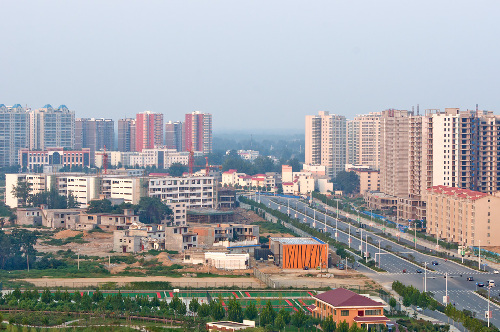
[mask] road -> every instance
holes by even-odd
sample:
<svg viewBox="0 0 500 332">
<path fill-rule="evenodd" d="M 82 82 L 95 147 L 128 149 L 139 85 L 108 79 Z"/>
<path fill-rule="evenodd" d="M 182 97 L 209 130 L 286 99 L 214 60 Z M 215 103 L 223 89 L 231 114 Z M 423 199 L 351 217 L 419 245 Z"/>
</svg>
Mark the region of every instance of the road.
<svg viewBox="0 0 500 332">
<path fill-rule="evenodd" d="M 368 252 L 370 257 L 376 258 L 377 264 L 387 272 L 379 273 L 367 268 L 360 268 L 359 270 L 389 289 L 393 281 L 397 280 L 407 285 L 412 285 L 421 291 L 425 290 L 432 293 L 435 299 L 442 303 L 447 290 L 450 303 L 454 304 L 459 310 L 466 309 L 476 314 L 478 318 L 484 319 L 488 306 L 488 301 L 474 293 L 477 288 L 476 282 L 486 282 L 491 279 L 500 286 L 500 276 L 496 274 L 477 271 L 448 260 L 421 253 L 407 248 L 398 243 L 379 236 L 374 232 L 356 227 L 336 219 L 322 211 L 314 210 L 305 203 L 297 199 L 289 199 L 276 196 L 268 196 L 260 195 L 260 201 L 267 206 L 285 213 L 318 229 L 325 230 L 325 219 L 326 221 L 326 231 L 334 238 L 343 243 L 350 244 L 351 248 L 359 250 L 363 245 L 363 252 Z M 490 301 L 490 309 L 492 313 L 491 323 L 500 328 L 500 307 Z M 492 287 L 490 294 L 500 300 L 498 288 Z M 366 237 L 371 238 L 376 245 L 366 242 Z M 426 270 L 417 264 L 424 266 L 425 262 L 430 269 Z M 474 278 L 474 281 L 466 281 L 469 276 Z M 359 240 L 362 233 L 363 241 Z M 422 274 L 416 271 L 422 269 Z M 253 195 L 252 199 L 259 200 Z M 413 261 L 408 260 L 413 256 Z M 431 263 L 436 261 L 437 265 Z M 380 262 L 377 256 L 381 257 Z M 380 240 L 380 248 L 378 244 Z"/>
</svg>

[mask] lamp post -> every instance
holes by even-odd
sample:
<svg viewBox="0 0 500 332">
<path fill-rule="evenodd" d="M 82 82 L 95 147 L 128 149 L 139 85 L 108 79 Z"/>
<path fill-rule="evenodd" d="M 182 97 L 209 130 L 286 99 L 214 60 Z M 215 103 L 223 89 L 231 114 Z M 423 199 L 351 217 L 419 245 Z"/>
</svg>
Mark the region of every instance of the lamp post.
<svg viewBox="0 0 500 332">
<path fill-rule="evenodd" d="M 427 284 L 426 282 L 427 276 L 426 278 L 427 272 L 426 274 L 427 268 L 427 262 L 424 262 L 424 292 L 427 292 L 427 287 L 426 289 Z"/>
<path fill-rule="evenodd" d="M 491 287 L 492 286 L 488 285 L 488 307 L 487 312 L 488 310 L 487 319 L 488 317 L 487 324 L 489 328 L 490 326 L 490 291 Z"/>
<path fill-rule="evenodd" d="M 365 263 L 369 262 L 368 261 L 368 244 L 367 240 L 368 234 L 365 234 L 365 241 L 366 245 L 365 258 L 366 256 Z"/>
<path fill-rule="evenodd" d="M 378 240 L 379 244 L 379 257 L 378 255 L 379 263 L 379 270 L 381 267 L 381 262 L 380 264 L 381 256 L 381 241 L 380 239 Z"/>
<path fill-rule="evenodd" d="M 478 258 L 478 266 L 480 271 L 481 269 L 481 254 L 480 256 L 481 252 L 480 253 L 481 248 L 480 242 L 481 242 L 479 239 L 479 243 Z"/>
<path fill-rule="evenodd" d="M 349 228 L 349 235 L 348 240 L 349 248 L 351 248 L 351 243 L 350 228 L 350 224 L 348 224 Z"/>
</svg>

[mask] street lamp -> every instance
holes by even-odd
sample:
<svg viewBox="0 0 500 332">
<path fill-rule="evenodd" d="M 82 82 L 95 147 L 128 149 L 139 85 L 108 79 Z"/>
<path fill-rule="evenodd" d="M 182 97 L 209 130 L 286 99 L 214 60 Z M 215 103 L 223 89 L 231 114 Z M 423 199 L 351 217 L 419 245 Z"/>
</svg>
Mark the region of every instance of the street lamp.
<svg viewBox="0 0 500 332">
<path fill-rule="evenodd" d="M 351 248 L 351 241 L 350 230 L 350 226 L 352 225 L 348 224 L 349 228 L 349 235 L 348 240 L 349 248 Z"/>
<path fill-rule="evenodd" d="M 380 259 L 381 257 L 381 241 L 380 239 L 378 240 L 379 244 L 379 258 L 378 256 L 379 262 L 379 270 L 381 267 Z"/>
<path fill-rule="evenodd" d="M 424 292 L 427 292 L 427 278 L 426 274 L 427 276 L 426 270 L 427 272 L 427 262 L 424 262 Z"/>
</svg>

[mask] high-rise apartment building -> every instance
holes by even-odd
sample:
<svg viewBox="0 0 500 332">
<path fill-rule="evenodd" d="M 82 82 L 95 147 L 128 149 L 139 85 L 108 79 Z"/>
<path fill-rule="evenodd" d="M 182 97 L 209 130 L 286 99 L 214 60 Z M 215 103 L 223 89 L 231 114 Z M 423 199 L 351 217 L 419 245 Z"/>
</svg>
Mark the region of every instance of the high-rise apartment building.
<svg viewBox="0 0 500 332">
<path fill-rule="evenodd" d="M 381 146 L 380 153 L 380 190 L 389 195 L 397 197 L 404 197 L 408 195 L 408 175 L 409 165 L 408 161 L 409 151 L 409 126 L 411 113 L 406 110 L 397 110 L 391 109 L 382 112 L 380 123 Z"/>
<path fill-rule="evenodd" d="M 98 151 L 106 147 L 107 150 L 114 150 L 114 121 L 111 119 L 77 118 L 75 122 L 75 149 L 90 148 L 91 154 L 91 164 L 94 164 L 95 151 Z"/>
<path fill-rule="evenodd" d="M 55 109 L 50 105 L 48 104 L 42 108 L 30 111 L 29 110 L 30 118 L 30 146 L 29 144 L 30 150 L 45 150 L 48 148 L 54 147 L 73 148 L 75 141 L 75 112 L 70 110 L 64 105 L 59 106 L 59 108 Z"/>
<path fill-rule="evenodd" d="M 205 154 L 208 154 L 212 152 L 212 114 L 195 111 L 185 115 L 184 130 L 184 148 L 186 151 L 201 152 Z"/>
<path fill-rule="evenodd" d="M 352 164 L 368 166 L 374 169 L 380 169 L 380 122 L 381 112 L 373 112 L 366 115 L 359 115 L 347 123 L 347 163 Z"/>
<path fill-rule="evenodd" d="M 335 177 L 337 173 L 345 169 L 346 159 L 346 117 L 339 115 L 331 115 L 326 111 L 320 111 L 318 115 L 314 115 L 306 116 L 305 135 L 305 163 L 311 165 L 322 165 L 326 167 L 328 176 Z"/>
<path fill-rule="evenodd" d="M 356 121 L 352 120 L 348 120 L 346 124 L 347 127 L 346 132 L 347 135 L 346 140 L 346 163 L 353 165 L 358 165 L 359 143 L 359 125 Z"/>
<path fill-rule="evenodd" d="M 29 113 L 19 104 L 10 107 L 0 104 L 0 167 L 17 165 L 19 162 L 18 157 L 18 153 L 21 148 L 27 148 L 29 145 Z"/>
<path fill-rule="evenodd" d="M 165 147 L 171 149 L 175 149 L 179 152 L 184 151 L 183 144 L 183 122 L 179 121 L 175 122 L 170 121 L 165 124 Z"/>
<path fill-rule="evenodd" d="M 136 114 L 136 122 L 135 126 L 136 130 L 135 135 L 135 150 L 140 152 L 144 149 L 151 149 L 157 146 L 163 145 L 163 114 L 148 111 L 141 113 Z"/>
<path fill-rule="evenodd" d="M 136 151 L 135 147 L 136 135 L 136 119 L 131 118 L 118 119 L 118 136 L 117 147 L 118 151 L 125 152 L 131 152 Z"/>
</svg>

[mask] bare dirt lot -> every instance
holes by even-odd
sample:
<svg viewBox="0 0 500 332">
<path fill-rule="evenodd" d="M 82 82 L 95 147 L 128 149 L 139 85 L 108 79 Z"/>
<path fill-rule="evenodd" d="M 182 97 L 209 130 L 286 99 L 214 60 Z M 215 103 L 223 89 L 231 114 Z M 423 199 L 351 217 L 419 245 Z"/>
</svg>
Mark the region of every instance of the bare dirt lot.
<svg viewBox="0 0 500 332">
<path fill-rule="evenodd" d="M 251 277 L 246 278 L 242 277 L 238 278 L 218 277 L 207 277 L 203 278 L 183 277 L 175 278 L 171 277 L 153 276 L 147 277 L 118 277 L 96 278 L 46 278 L 22 279 L 25 281 L 32 283 L 38 287 L 72 287 L 76 288 L 80 287 L 97 286 L 106 283 L 116 283 L 119 285 L 125 285 L 132 282 L 140 282 L 163 281 L 170 282 L 175 287 L 191 287 L 196 288 L 219 287 L 246 287 L 261 288 L 266 286 L 255 278 Z"/>
<path fill-rule="evenodd" d="M 109 232 L 97 232 L 89 233 L 84 230 L 82 239 L 89 243 L 78 243 L 72 242 L 62 245 L 51 245 L 43 244 L 43 241 L 39 241 L 34 248 L 42 252 L 56 252 L 60 250 L 67 250 L 69 249 L 75 252 L 78 252 L 82 255 L 105 257 L 109 255 L 123 255 L 120 253 L 109 253 L 113 248 L 113 234 Z M 74 237 L 82 233 L 82 231 L 64 230 L 57 233 L 52 236 L 56 239 L 65 239 Z"/>
</svg>

